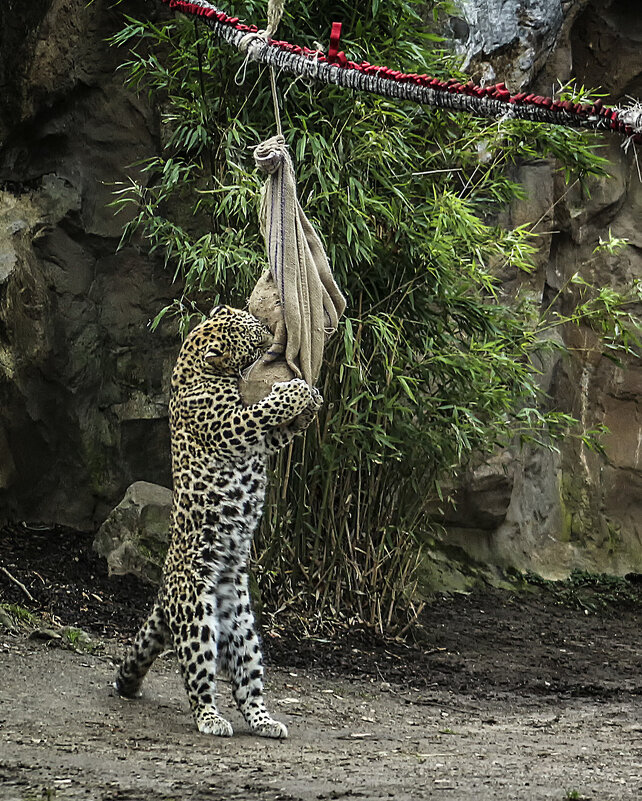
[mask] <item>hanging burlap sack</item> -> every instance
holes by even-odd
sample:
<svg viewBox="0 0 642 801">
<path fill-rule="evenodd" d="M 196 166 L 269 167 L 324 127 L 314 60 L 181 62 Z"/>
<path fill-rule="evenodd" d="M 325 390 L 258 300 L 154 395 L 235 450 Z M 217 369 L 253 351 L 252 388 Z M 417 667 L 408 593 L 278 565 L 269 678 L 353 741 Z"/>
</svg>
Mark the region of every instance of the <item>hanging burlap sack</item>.
<svg viewBox="0 0 642 801">
<path fill-rule="evenodd" d="M 332 275 L 322 243 L 303 211 L 297 199 L 294 169 L 283 138 L 279 134 L 256 147 L 255 158 L 258 167 L 270 175 L 263 189 L 260 215 L 261 229 L 265 240 L 270 268 L 258 281 L 249 300 L 249 311 L 267 325 L 276 337 L 274 343 L 262 360 L 255 364 L 241 383 L 241 395 L 247 406 L 268 395 L 274 382 L 301 376 L 312 387 L 317 381 L 322 364 L 325 341 L 336 329 L 346 303 Z"/>
</svg>

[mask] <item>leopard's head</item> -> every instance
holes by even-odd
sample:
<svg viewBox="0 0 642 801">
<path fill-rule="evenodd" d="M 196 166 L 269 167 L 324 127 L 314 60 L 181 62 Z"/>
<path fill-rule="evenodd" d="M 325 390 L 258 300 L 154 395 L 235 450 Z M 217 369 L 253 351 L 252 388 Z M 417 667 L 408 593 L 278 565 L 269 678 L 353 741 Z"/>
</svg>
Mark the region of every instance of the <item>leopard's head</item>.
<svg viewBox="0 0 642 801">
<path fill-rule="evenodd" d="M 273 334 L 249 312 L 222 305 L 213 308 L 208 318 L 191 331 L 183 343 L 176 368 L 173 383 L 193 377 L 213 375 L 226 376 L 236 376 L 260 357 L 273 341 Z"/>
</svg>

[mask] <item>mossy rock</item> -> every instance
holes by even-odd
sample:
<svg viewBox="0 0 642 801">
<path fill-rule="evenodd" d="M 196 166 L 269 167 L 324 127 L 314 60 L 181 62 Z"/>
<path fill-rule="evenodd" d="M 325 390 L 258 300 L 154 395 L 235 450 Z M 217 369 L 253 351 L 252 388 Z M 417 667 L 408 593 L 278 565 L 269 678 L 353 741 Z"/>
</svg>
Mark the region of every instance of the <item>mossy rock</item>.
<svg viewBox="0 0 642 801">
<path fill-rule="evenodd" d="M 98 554 L 106 558 L 110 575 L 132 574 L 150 583 L 160 584 L 163 563 L 169 542 L 169 527 L 173 493 L 170 489 L 146 482 L 136 482 L 128 488 L 122 501 L 112 512 L 99 530 L 94 540 L 93 547 Z"/>
</svg>

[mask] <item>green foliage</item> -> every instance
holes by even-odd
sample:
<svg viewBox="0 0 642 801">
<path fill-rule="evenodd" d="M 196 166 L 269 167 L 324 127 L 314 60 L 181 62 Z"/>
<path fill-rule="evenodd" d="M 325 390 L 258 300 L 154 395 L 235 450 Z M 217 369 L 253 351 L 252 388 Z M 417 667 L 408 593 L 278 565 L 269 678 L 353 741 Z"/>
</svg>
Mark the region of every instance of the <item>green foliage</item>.
<svg viewBox="0 0 642 801">
<path fill-rule="evenodd" d="M 603 163 L 584 134 L 515 120 L 485 121 L 279 77 L 284 132 L 295 161 L 300 199 L 324 240 L 333 269 L 349 300 L 347 317 L 328 349 L 322 389 L 326 402 L 316 425 L 279 458 L 257 553 L 263 598 L 272 606 L 304 605 L 314 626 L 328 619 L 357 617 L 383 629 L 412 617 L 417 540 L 430 526 L 428 511 L 441 501 L 441 478 L 451 476 L 475 454 L 486 453 L 514 437 L 549 444 L 575 421 L 561 410 L 542 408 L 534 356 L 559 345 L 543 335 L 555 326 L 590 322 L 618 348 L 627 322 L 613 323 L 623 305 L 619 296 L 576 283 L 564 289 L 543 316 L 528 297 L 505 298 L 495 275 L 508 264 L 518 271 L 531 271 L 535 240 L 527 226 L 506 230 L 493 223 L 498 212 L 523 191 L 509 176 L 511 166 L 553 155 L 576 180 L 603 172 Z M 157 24 L 130 19 L 114 43 L 132 48 L 123 69 L 129 84 L 148 92 L 161 111 L 162 153 L 139 165 L 135 177 L 119 189 L 115 205 L 129 214 L 122 239 L 138 236 L 173 270 L 182 292 L 172 307 L 160 310 L 155 325 L 167 314 L 178 314 L 185 325 L 218 299 L 241 305 L 266 264 L 257 219 L 261 181 L 254 168 L 251 147 L 274 132 L 268 73 L 183 18 Z M 453 61 L 419 15 L 428 5 L 411 0 L 374 1 L 365 8 L 346 2 L 313 4 L 290 0 L 278 35 L 307 46 L 326 38 L 329 17 L 344 19 L 344 48 L 353 58 L 441 76 L 457 75 Z M 225 9 L 261 25 L 266 3 L 248 0 L 227 5 Z M 580 290 L 582 306 L 562 304 L 572 290 Z"/>
<path fill-rule="evenodd" d="M 575 789 L 571 789 L 566 791 L 564 797 L 565 801 L 590 801 L 589 798 L 584 795 L 579 791 Z"/>
<path fill-rule="evenodd" d="M 64 630 L 64 635 L 68 641 L 72 645 L 76 645 L 84 639 L 86 635 L 81 630 L 71 627 Z"/>
<path fill-rule="evenodd" d="M 61 629 L 61 636 L 65 642 L 70 648 L 79 652 L 92 652 L 96 650 L 96 645 L 85 631 L 71 626 Z"/>
<path fill-rule="evenodd" d="M 640 602 L 640 592 L 639 585 L 633 584 L 621 577 L 604 574 L 596 574 L 578 570 L 574 570 L 565 581 L 549 581 L 533 573 L 527 573 L 523 576 L 527 586 L 543 589 L 555 599 L 555 603 L 563 607 L 583 609 L 587 614 L 605 612 L 619 605 L 627 605 L 638 606 Z"/>
<path fill-rule="evenodd" d="M 18 623 L 25 624 L 33 624 L 36 620 L 35 616 L 28 610 L 18 605 L 14 604 L 2 603 L 0 606 L 0 610 L 10 616 L 10 619 L 14 620 Z"/>
</svg>

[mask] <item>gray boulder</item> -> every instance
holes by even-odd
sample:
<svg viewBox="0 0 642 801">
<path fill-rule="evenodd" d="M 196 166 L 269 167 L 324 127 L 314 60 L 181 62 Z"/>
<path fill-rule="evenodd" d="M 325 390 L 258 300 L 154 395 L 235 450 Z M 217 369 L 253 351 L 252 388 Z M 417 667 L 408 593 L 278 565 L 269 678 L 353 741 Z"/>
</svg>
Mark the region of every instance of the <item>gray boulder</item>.
<svg viewBox="0 0 642 801">
<path fill-rule="evenodd" d="M 551 68 L 551 75 L 557 79 L 568 77 L 571 55 L 566 40 L 571 23 L 589 0 L 460 0 L 459 6 L 463 19 L 453 18 L 451 25 L 455 39 L 459 41 L 458 49 L 464 56 L 463 71 L 478 71 L 475 77 L 488 83 L 503 79 L 513 93 L 531 84 L 538 74 Z"/>
<path fill-rule="evenodd" d="M 133 574 L 150 583 L 160 584 L 162 567 L 169 541 L 169 523 L 172 500 L 172 491 L 165 487 L 139 480 L 129 486 L 123 499 L 111 513 L 100 528 L 94 540 L 93 547 L 98 554 L 106 558 L 110 575 Z"/>
</svg>

